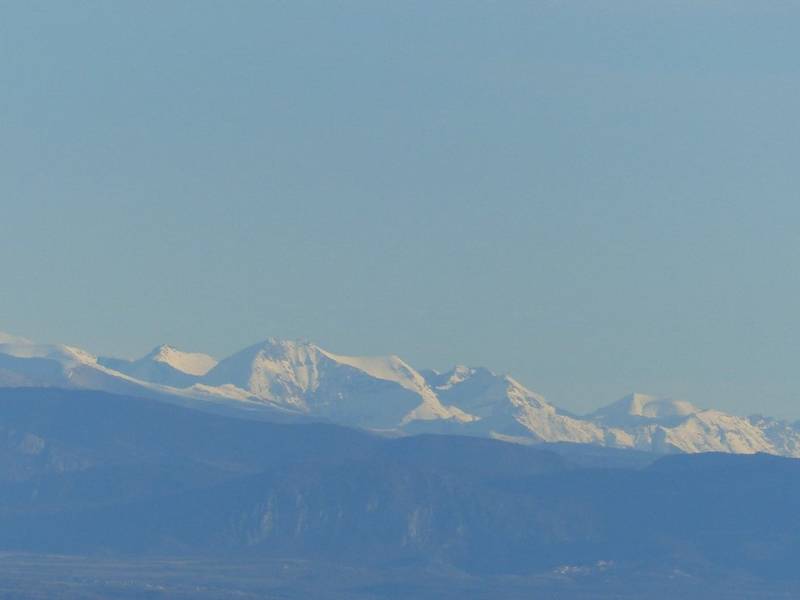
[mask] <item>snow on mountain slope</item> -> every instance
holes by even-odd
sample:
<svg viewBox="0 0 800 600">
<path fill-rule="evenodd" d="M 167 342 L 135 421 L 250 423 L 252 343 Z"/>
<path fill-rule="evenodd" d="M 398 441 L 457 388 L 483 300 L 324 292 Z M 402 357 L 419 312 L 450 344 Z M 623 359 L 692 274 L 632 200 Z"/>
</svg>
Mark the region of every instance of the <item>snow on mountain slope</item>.
<svg viewBox="0 0 800 600">
<path fill-rule="evenodd" d="M 138 361 L 100 358 L 72 346 L 39 344 L 14 336 L 0 333 L 0 387 L 43 386 L 91 389 L 155 398 L 195 408 L 255 418 L 315 418 L 350 426 L 410 433 L 421 431 L 483 436 L 521 443 L 554 442 L 586 443 L 659 452 L 761 452 L 800 457 L 800 427 L 765 417 L 740 417 L 713 410 L 701 410 L 687 402 L 634 393 L 583 418 L 563 412 L 509 376 L 495 374 L 487 369 L 459 366 L 446 373 L 417 371 L 398 357 L 358 357 L 335 354 L 310 343 L 270 339 L 243 350 L 217 363 L 209 355 L 181 352 L 169 346 L 160 346 Z"/>
<path fill-rule="evenodd" d="M 279 340 L 271 338 L 264 342 L 249 347 L 221 361 L 202 378 L 202 384 L 209 390 L 216 386 L 232 386 L 254 397 L 270 402 L 289 406 L 298 410 L 308 410 L 305 398 L 319 387 L 319 363 L 320 355 L 312 345 Z"/>
<path fill-rule="evenodd" d="M 253 411 L 264 412 L 265 406 L 261 403 L 251 403 L 249 398 L 234 397 L 230 394 L 210 394 L 190 389 L 182 389 L 138 379 L 103 364 L 92 354 L 74 347 L 62 345 L 39 344 L 23 339 L 4 336 L 6 343 L 0 344 L 0 387 L 60 387 L 70 389 L 88 389 L 157 399 L 215 412 L 230 413 L 244 412 L 262 418 Z"/>
<path fill-rule="evenodd" d="M 586 443 L 603 443 L 607 434 L 595 424 L 561 413 L 540 395 L 527 389 L 511 377 L 498 375 L 487 369 L 458 366 L 446 373 L 426 372 L 427 379 L 433 390 L 444 404 L 456 407 L 478 418 L 464 427 L 467 432 L 516 441 L 527 442 L 564 441 Z"/>
<path fill-rule="evenodd" d="M 99 357 L 98 362 L 104 366 L 144 381 L 179 388 L 186 388 L 197 382 L 200 376 L 204 375 L 216 365 L 217 361 L 209 355 L 198 353 L 187 353 L 166 345 L 160 345 L 140 359 L 133 361 L 108 357 Z"/>
<path fill-rule="evenodd" d="M 760 452 L 775 453 L 774 449 L 762 430 L 750 423 L 747 419 L 727 414 L 714 410 L 705 410 L 690 416 L 678 426 L 667 429 L 664 442 L 685 452 L 715 452 L 752 453 Z"/>
<path fill-rule="evenodd" d="M 29 385 L 46 385 L 68 387 L 83 387 L 93 389 L 102 389 L 106 391 L 139 391 L 140 382 L 109 369 L 99 364 L 95 356 L 79 348 L 60 344 L 40 344 L 18 338 L 16 342 L 0 344 L 0 362 L 6 369 L 26 374 Z"/>
<path fill-rule="evenodd" d="M 183 352 L 168 345 L 162 345 L 154 349 L 140 361 L 149 361 L 166 364 L 177 370 L 190 375 L 201 376 L 206 374 L 219 362 L 209 355 L 201 353 L 193 353 Z"/>
<path fill-rule="evenodd" d="M 747 418 L 748 422 L 761 431 L 764 437 L 769 443 L 773 451 L 771 453 L 788 456 L 800 457 L 800 437 L 797 423 L 793 425 L 788 422 L 759 415 L 754 415 Z"/>
<path fill-rule="evenodd" d="M 663 453 L 677 451 L 690 453 L 705 452 L 726 452 L 746 454 L 761 452 L 773 454 L 785 454 L 787 449 L 776 447 L 761 428 L 744 418 L 712 410 L 703 410 L 688 416 L 679 423 L 669 427 L 655 424 L 642 425 L 629 431 L 635 439 L 634 446 L 639 449 Z M 793 438 L 798 439 L 797 431 Z M 795 451 L 788 454 L 795 455 Z"/>
<path fill-rule="evenodd" d="M 75 347 L 64 345 L 37 344 L 23 338 L 13 338 L 4 335 L 3 341 L 0 345 L 0 354 L 22 359 L 40 359 L 53 360 L 68 365 L 76 365 L 83 364 L 90 365 L 96 363 L 96 358 L 89 353 Z"/>
<path fill-rule="evenodd" d="M 424 378 L 410 367 L 397 356 L 377 357 L 364 356 L 360 357 L 338 355 L 318 348 L 319 352 L 336 363 L 352 367 L 378 379 L 395 382 L 407 389 L 417 392 L 427 388 Z"/>
<path fill-rule="evenodd" d="M 650 422 L 654 422 L 666 424 L 680 422 L 687 416 L 701 412 L 698 408 L 686 401 L 663 398 L 641 393 L 633 393 L 617 401 L 590 414 L 588 418 L 600 425 L 610 427 L 635 427 Z"/>
<path fill-rule="evenodd" d="M 780 421 L 740 417 L 713 410 L 701 410 L 688 402 L 635 393 L 591 414 L 587 417 L 602 427 L 623 429 L 629 440 L 621 440 L 621 445 L 661 453 L 677 451 L 691 453 L 702 452 L 763 453 L 800 456 L 800 432 Z"/>
<path fill-rule="evenodd" d="M 39 344 L 19 339 L 15 342 L 0 344 L 0 386 L 36 386 L 81 387 L 111 391 L 122 388 L 126 391 L 139 388 L 134 382 L 128 382 L 106 371 L 91 354 L 75 347 L 55 344 Z"/>
<path fill-rule="evenodd" d="M 200 380 L 206 390 L 220 386 L 232 386 L 264 401 L 346 424 L 377 428 L 392 428 L 415 420 L 452 419 L 462 422 L 471 418 L 461 411 L 444 407 L 419 374 L 397 357 L 367 358 L 340 356 L 323 350 L 314 344 L 270 338 L 223 360 Z"/>
</svg>

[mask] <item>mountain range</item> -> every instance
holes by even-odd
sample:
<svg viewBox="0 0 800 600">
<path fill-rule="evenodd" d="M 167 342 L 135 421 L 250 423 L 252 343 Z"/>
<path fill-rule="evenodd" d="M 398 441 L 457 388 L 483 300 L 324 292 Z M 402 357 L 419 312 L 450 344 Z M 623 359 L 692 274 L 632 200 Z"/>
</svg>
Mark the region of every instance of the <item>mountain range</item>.
<svg viewBox="0 0 800 600">
<path fill-rule="evenodd" d="M 511 377 L 480 367 L 457 366 L 446 372 L 415 369 L 398 357 L 359 357 L 336 354 L 309 342 L 269 338 L 219 361 L 207 354 L 184 352 L 167 345 L 159 346 L 137 361 L 96 355 L 72 346 L 35 343 L 27 339 L 0 333 L 0 387 L 47 387 L 94 390 L 151 398 L 202 410 L 263 420 L 327 422 L 396 435 L 428 433 L 469 435 L 525 444 L 564 442 L 633 449 L 664 454 L 708 452 L 765 453 L 800 458 L 800 425 L 762 416 L 743 417 L 697 406 L 685 401 L 635 393 L 586 415 L 576 415 L 558 408 Z"/>
</svg>

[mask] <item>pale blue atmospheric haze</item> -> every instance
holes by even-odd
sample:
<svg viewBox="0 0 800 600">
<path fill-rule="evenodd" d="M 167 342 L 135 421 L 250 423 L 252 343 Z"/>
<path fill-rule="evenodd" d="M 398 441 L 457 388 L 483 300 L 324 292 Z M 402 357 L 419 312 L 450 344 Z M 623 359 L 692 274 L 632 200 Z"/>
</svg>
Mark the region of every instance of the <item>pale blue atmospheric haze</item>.
<svg viewBox="0 0 800 600">
<path fill-rule="evenodd" d="M 72 343 L 97 353 L 139 356 L 161 341 L 221 356 L 269 336 L 309 338 L 338 353 L 399 354 L 416 367 L 476 364 L 507 372 L 563 407 L 584 412 L 634 390 L 684 397 L 698 405 L 800 418 L 800 272 L 800 60 L 800 4 L 791 2 L 636 1 L 632 2 L 3 2 L 0 12 L 0 329 L 36 339 Z"/>
</svg>

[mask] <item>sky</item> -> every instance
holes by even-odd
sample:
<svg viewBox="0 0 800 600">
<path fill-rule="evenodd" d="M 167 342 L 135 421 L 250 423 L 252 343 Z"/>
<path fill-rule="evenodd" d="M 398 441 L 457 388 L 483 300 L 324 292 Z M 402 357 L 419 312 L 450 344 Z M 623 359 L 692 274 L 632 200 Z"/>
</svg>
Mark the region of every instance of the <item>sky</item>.
<svg viewBox="0 0 800 600">
<path fill-rule="evenodd" d="M 583 413 L 635 390 L 683 398 L 705 407 L 800 419 L 800 324 L 798 317 L 800 238 L 800 3 L 719 1 L 364 2 L 150 2 L 25 2 L 0 3 L 0 330 L 43 341 L 71 343 L 99 354 L 138 357 L 160 342 L 221 357 L 270 336 L 308 339 L 341 354 L 397 354 L 418 368 L 478 364 L 512 375 L 559 406 Z"/>
</svg>

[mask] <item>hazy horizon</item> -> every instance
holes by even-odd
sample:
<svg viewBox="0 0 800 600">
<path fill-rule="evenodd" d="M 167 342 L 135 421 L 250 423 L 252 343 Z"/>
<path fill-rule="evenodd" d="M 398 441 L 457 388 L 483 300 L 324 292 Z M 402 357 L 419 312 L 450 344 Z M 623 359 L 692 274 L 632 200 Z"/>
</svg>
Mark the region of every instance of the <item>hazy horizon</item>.
<svg viewBox="0 0 800 600">
<path fill-rule="evenodd" d="M 800 126 L 791 116 L 800 97 L 797 66 L 799 6 L 679 2 L 544 3 L 239 3 L 236 11 L 209 2 L 10 4 L 0 7 L 2 108 L 0 251 L 3 255 L 0 330 L 41 341 L 69 343 L 100 354 L 140 357 L 161 342 L 222 357 L 269 336 L 309 339 L 341 354 L 397 354 L 414 366 L 445 369 L 458 362 L 510 374 L 558 406 L 583 413 L 634 391 L 669 396 L 735 413 L 800 418 L 796 304 L 800 283 L 794 268 L 800 250 L 797 166 Z"/>
</svg>

